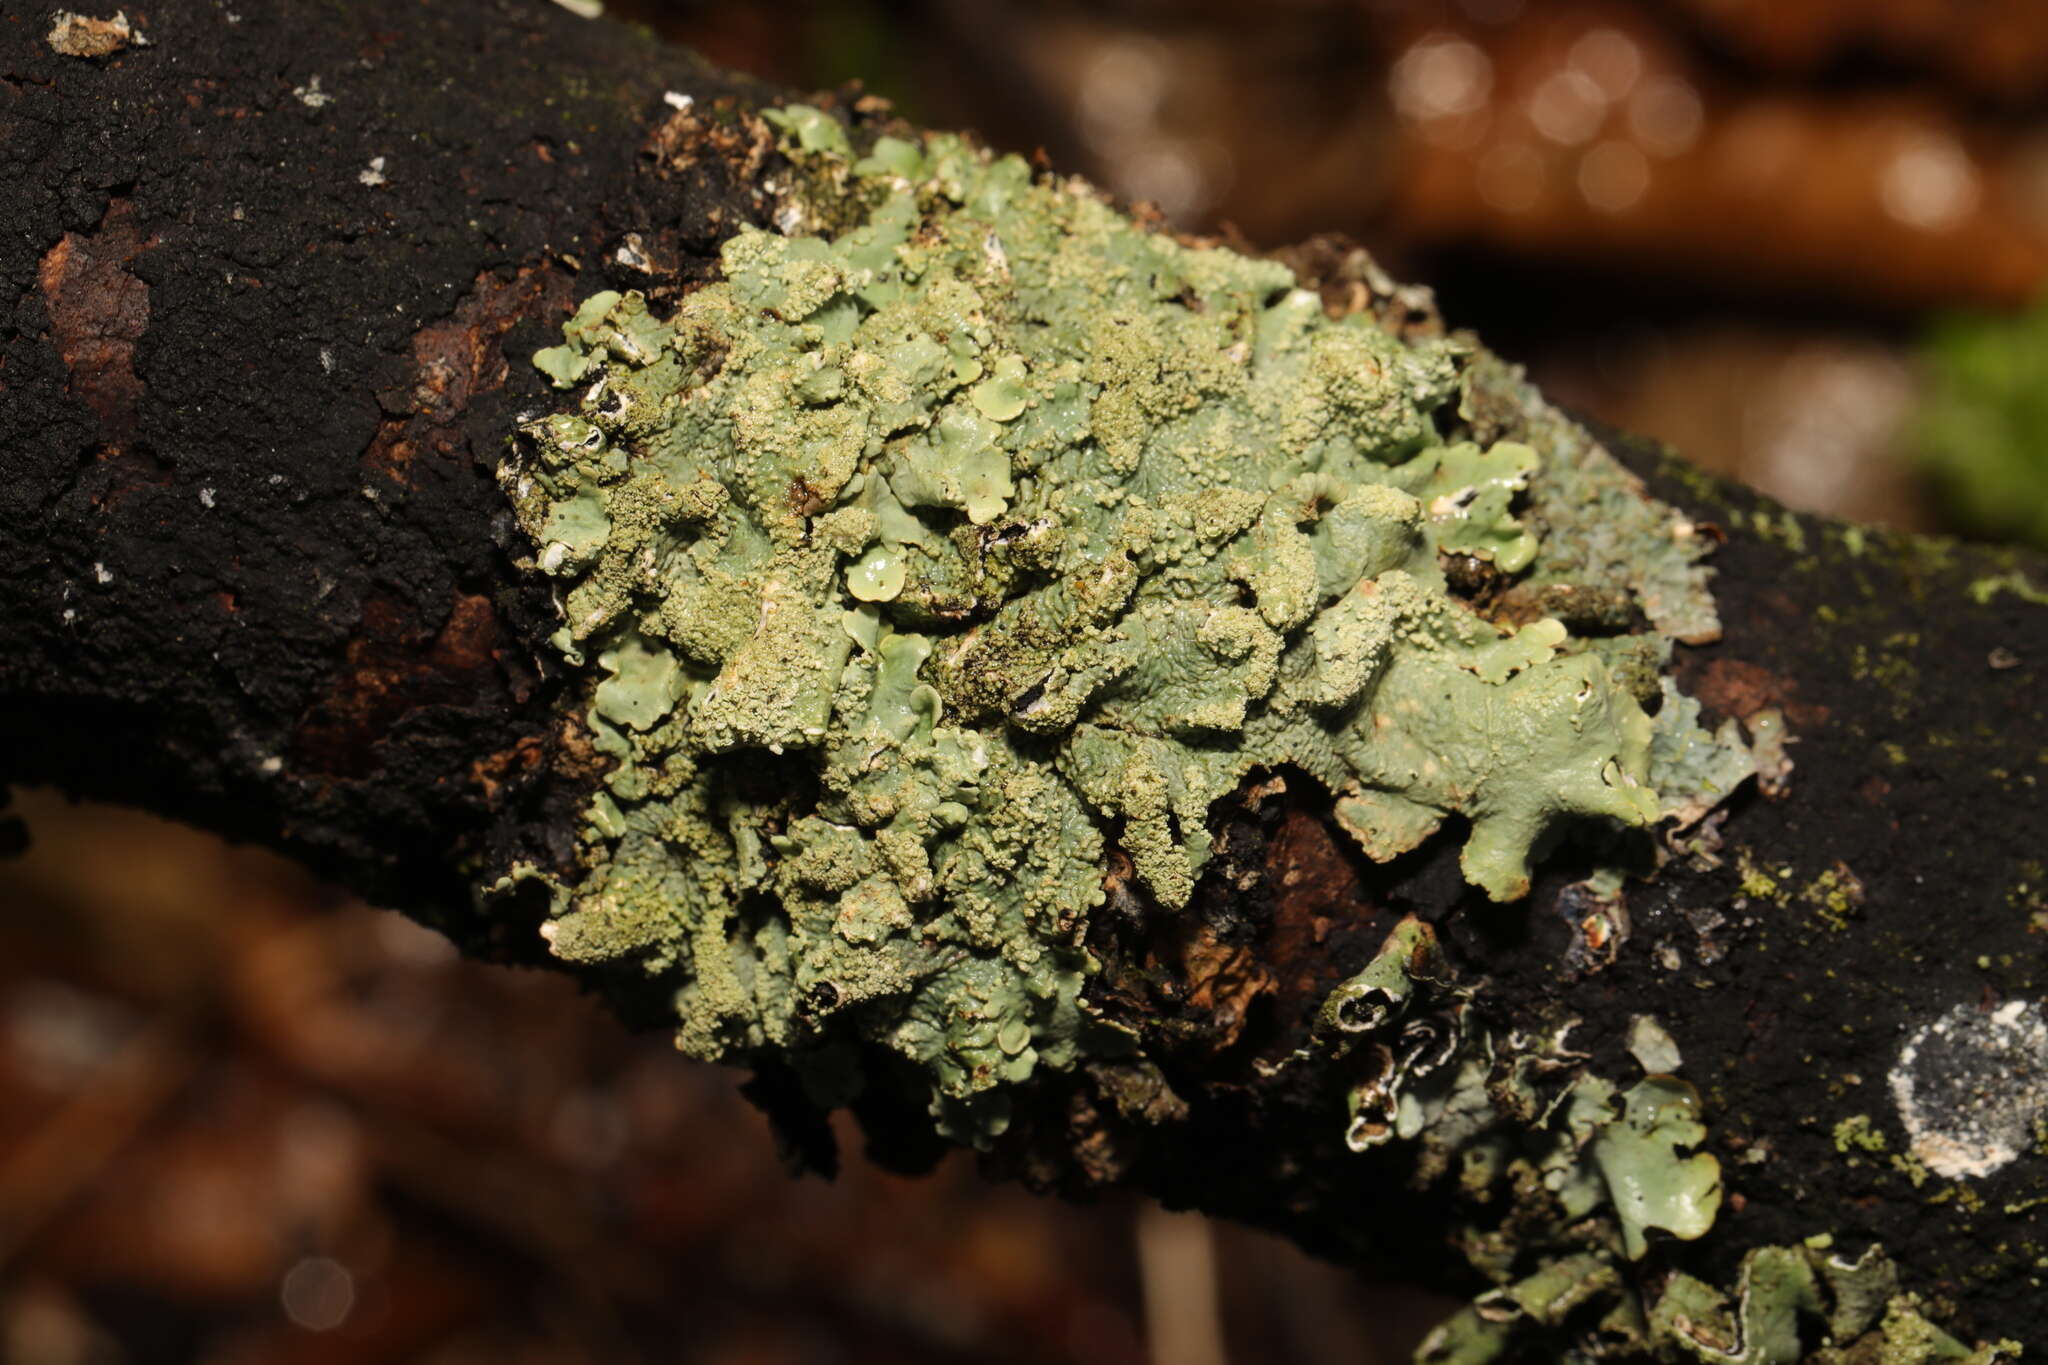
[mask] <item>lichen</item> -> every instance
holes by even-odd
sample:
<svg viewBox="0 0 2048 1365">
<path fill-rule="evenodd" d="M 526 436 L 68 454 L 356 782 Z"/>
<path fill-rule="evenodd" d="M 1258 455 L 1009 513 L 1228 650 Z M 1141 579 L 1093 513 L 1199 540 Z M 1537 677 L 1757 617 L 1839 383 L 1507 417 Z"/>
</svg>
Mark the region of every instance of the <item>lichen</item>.
<svg viewBox="0 0 2048 1365">
<path fill-rule="evenodd" d="M 1306 1052 L 1351 1080 L 1346 1144 L 1358 1152 L 1400 1140 L 1418 1143 L 1411 1183 L 1424 1189 L 1455 1173 L 1457 1242 L 1475 1269 L 1498 1284 L 1440 1328 L 1418 1358 L 1427 1361 L 1488 1361 L 1542 1328 L 1595 1325 L 1593 1336 L 1645 1346 L 1646 1317 L 1626 1267 L 1643 1259 L 1656 1239 L 1694 1240 L 1712 1228 L 1723 1196 L 1721 1163 L 1705 1150 L 1699 1096 L 1691 1085 L 1669 1074 L 1648 1074 L 1625 1091 L 1582 1065 L 1588 1058 L 1565 1045 L 1573 1020 L 1546 1038 L 1495 1038 L 1480 1020 L 1474 983 L 1460 980 L 1428 924 L 1412 915 L 1397 923 L 1368 964 L 1327 996 Z M 1660 1063 L 1679 1064 L 1675 1047 L 1654 1021 L 1640 1018 L 1644 1051 Z"/>
<path fill-rule="evenodd" d="M 1209 807 L 1256 771 L 1286 764 L 1316 777 L 1368 857 L 1396 857 L 1457 818 L 1465 877 L 1497 901 L 1525 893 L 1534 852 L 1566 820 L 1642 827 L 1669 812 L 1652 786 L 1652 724 L 1614 648 L 1593 648 L 1549 615 L 1497 626 L 1449 590 L 1443 555 L 1560 577 L 1552 536 L 1609 567 L 1636 559 L 1583 511 L 1526 498 L 1548 483 L 1623 521 L 1629 478 L 1551 428 L 1448 441 L 1475 404 L 1475 359 L 1467 342 L 1396 339 L 1365 315 L 1333 320 L 1284 267 L 1137 228 L 1079 182 L 1052 182 L 951 138 L 883 139 L 855 163 L 840 125 L 813 110 L 777 114 L 801 181 L 831 188 L 835 210 L 787 214 L 787 223 L 852 222 L 829 236 L 742 231 L 722 247 L 720 276 L 658 319 L 638 294 L 593 295 L 534 362 L 575 399 L 530 426 L 503 479 L 564 609 L 556 646 L 594 679 L 588 726 L 612 769 L 584 824 L 581 875 L 555 887 L 552 951 L 574 962 L 631 966 L 673 992 L 683 1049 L 701 1057 L 801 1056 L 821 1091 L 843 1088 L 848 1042 L 883 1046 L 924 1067 L 942 1131 L 984 1143 L 1007 1123 L 1009 1084 L 1120 1041 L 1084 1004 L 1085 932 L 1114 842 L 1163 912 L 1185 906 L 1210 854 Z M 1692 638 L 1713 626 L 1692 546 L 1668 512 L 1650 512 L 1645 532 L 1670 552 L 1624 582 Z M 1735 772 L 1692 755 L 1683 802 Z"/>
<path fill-rule="evenodd" d="M 1757 775 L 1758 758 L 1743 741 L 1735 718 L 1725 718 L 1711 735 L 1700 726 L 1701 703 L 1682 693 L 1668 676 L 1659 679 L 1663 702 L 1655 718 L 1651 757 L 1653 780 L 1661 801 L 1661 812 L 1677 831 L 1693 826 L 1734 793 L 1741 783 Z"/>
<path fill-rule="evenodd" d="M 1640 1259 L 1648 1248 L 1646 1229 L 1658 1228 L 1682 1239 L 1697 1239 L 1711 1227 L 1723 1194 L 1719 1161 L 1711 1154 L 1689 1150 L 1702 1144 L 1707 1130 L 1699 1120 L 1699 1096 L 1691 1086 L 1670 1076 L 1648 1076 L 1623 1095 L 1620 1119 L 1603 1124 L 1591 1147 L 1592 1158 L 1607 1183 L 1629 1259 Z"/>
<path fill-rule="evenodd" d="M 1594 583 L 1622 585 L 1661 634 L 1688 644 L 1707 644 L 1721 637 L 1719 617 L 1701 561 L 1708 555 L 1710 537 L 1678 511 L 1646 496 L 1640 479 L 1612 459 L 1584 427 L 1545 401 L 1516 366 L 1483 350 L 1472 358 L 1460 410 L 1480 436 L 1507 429 L 1548 455 L 1532 473 L 1532 528 L 1539 541 L 1527 581 L 1533 587 Z"/>
<path fill-rule="evenodd" d="M 1882 1248 L 1872 1244 L 1854 1261 L 1830 1253 L 1832 1238 L 1822 1235 L 1796 1247 L 1765 1246 L 1745 1255 L 1733 1293 L 1725 1293 L 1682 1272 L 1671 1276 L 1649 1311 L 1650 1339 L 1687 1359 L 1718 1365 L 1841 1365 L 1869 1360 L 1884 1365 L 1988 1365 L 2017 1358 L 2022 1348 L 2010 1341 L 1970 1348 L 1926 1320 L 1914 1295 L 1898 1293 L 1898 1275 Z M 1811 1351 L 1805 1343 L 1818 1334 L 1822 1345 Z"/>
<path fill-rule="evenodd" d="M 1529 1348 L 1551 1343 L 1555 1359 L 1653 1359 L 1735 1365 L 1989 1365 L 2021 1356 L 2018 1343 L 1984 1344 L 1973 1350 L 1926 1320 L 1914 1295 L 1899 1293 L 1897 1270 L 1881 1247 L 1872 1244 L 1853 1260 L 1831 1252 L 1832 1238 L 1822 1233 L 1797 1246 L 1764 1246 L 1747 1253 L 1729 1292 L 1682 1272 L 1672 1273 L 1643 1303 L 1610 1257 L 1595 1251 L 1563 1255 L 1529 1275 L 1487 1293 L 1434 1331 L 1416 1352 L 1420 1365 L 1475 1365 L 1507 1359 L 1530 1359 Z"/>
<path fill-rule="evenodd" d="M 60 55 L 78 58 L 98 58 L 108 56 L 133 44 L 141 45 L 146 40 L 123 12 L 118 11 L 108 20 L 61 10 L 54 13 L 46 40 L 51 48 Z"/>
<path fill-rule="evenodd" d="M 1495 1284 L 1431 1333 L 1416 1353 L 1421 1365 L 1469 1365 L 1513 1359 L 1701 1361 L 1729 1365 L 1935 1365 L 1936 1361 L 1987 1365 L 2016 1355 L 2012 1343 L 1967 1347 L 1928 1321 L 1881 1248 L 1869 1244 L 1854 1258 L 1836 1252 L 1833 1234 L 1818 1232 L 1797 1246 L 1754 1247 L 1726 1289 L 1683 1271 L 1667 1246 L 1662 1270 L 1641 1273 L 1656 1242 L 1697 1240 L 1713 1228 L 1722 1199 L 1723 1169 L 1710 1152 L 1696 1089 L 1669 1073 L 1684 1063 L 1670 1035 L 1648 1015 L 1633 1019 L 1628 1047 L 1647 1074 L 1625 1091 L 1590 1067 L 1594 1058 L 1566 1044 L 1578 1021 L 1565 1017 L 1549 1034 L 1494 1037 L 1480 1017 L 1476 983 L 1462 980 L 1428 924 L 1413 916 L 1398 922 L 1363 969 L 1327 995 L 1306 1053 L 1351 1078 L 1347 1143 L 1359 1151 L 1402 1140 L 1418 1144 L 1410 1183 L 1429 1189 L 1449 1175 L 1456 1243 L 1474 1270 Z M 1887 1142 L 1865 1114 L 1835 1124 L 1834 1145 L 1852 1162 L 1885 1155 Z"/>
<path fill-rule="evenodd" d="M 2048 1016 L 2036 1002 L 2015 998 L 1988 1010 L 1974 1001 L 1957 1005 L 1909 1034 L 1886 1081 L 1912 1156 L 1935 1174 L 1950 1179 L 1982 1178 L 2010 1164 L 2028 1150 L 2048 1112 Z"/>
<path fill-rule="evenodd" d="M 1434 929 L 1412 914 L 1399 922 L 1364 969 L 1329 993 L 1314 1027 L 1319 1050 L 1357 1075 L 1349 1088 L 1346 1146 L 1362 1152 L 1396 1139 L 1413 1140 L 1427 1133 L 1429 1152 L 1443 1154 L 1441 1164 L 1426 1154 L 1422 1165 L 1439 1171 L 1459 1146 L 1495 1120 L 1485 1097 L 1485 1082 L 1493 1055 L 1485 1032 L 1470 1025 L 1472 988 L 1455 981 L 1442 959 Z"/>
</svg>

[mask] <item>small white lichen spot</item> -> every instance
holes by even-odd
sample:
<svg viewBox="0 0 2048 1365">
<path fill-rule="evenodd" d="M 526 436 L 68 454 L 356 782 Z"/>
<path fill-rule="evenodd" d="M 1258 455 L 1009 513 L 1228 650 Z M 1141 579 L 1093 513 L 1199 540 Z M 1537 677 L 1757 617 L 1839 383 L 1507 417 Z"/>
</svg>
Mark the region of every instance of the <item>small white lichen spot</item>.
<svg viewBox="0 0 2048 1365">
<path fill-rule="evenodd" d="M 333 102 L 335 97 L 321 89 L 321 78 L 315 73 L 305 85 L 294 87 L 293 95 L 306 107 L 317 110 Z"/>
<path fill-rule="evenodd" d="M 1752 714 L 1745 722 L 1750 732 L 1752 750 L 1755 756 L 1758 786 L 1768 796 L 1782 796 L 1789 788 L 1789 774 L 1796 766 L 1786 753 L 1786 746 L 1795 740 L 1787 731 L 1782 712 L 1775 708 L 1768 708 Z"/>
<path fill-rule="evenodd" d="M 199 499 L 203 507 L 210 509 L 214 508 L 216 504 L 215 490 L 210 487 L 203 487 L 199 492 Z"/>
<path fill-rule="evenodd" d="M 335 361 L 331 348 L 323 347 L 319 351 L 319 360 L 324 373 L 332 374 L 335 367 Z"/>
<path fill-rule="evenodd" d="M 114 575 L 102 562 L 95 562 L 94 567 L 95 580 L 102 585 L 111 583 L 114 579 Z"/>
<path fill-rule="evenodd" d="M 283 767 L 282 757 L 272 756 L 264 759 L 259 766 L 259 770 L 266 775 L 273 775 L 281 771 Z"/>
<path fill-rule="evenodd" d="M 664 103 L 681 112 L 689 112 L 694 104 L 694 97 L 688 94 L 675 91 L 665 91 L 663 97 Z"/>
<path fill-rule="evenodd" d="M 384 172 L 386 161 L 385 156 L 377 156 L 372 159 L 366 169 L 358 174 L 358 182 L 369 187 L 380 186 L 388 182 Z"/>
<path fill-rule="evenodd" d="M 124 12 L 117 12 L 111 19 L 99 19 L 67 11 L 59 11 L 54 16 L 48 39 L 50 46 L 60 55 L 82 58 L 96 58 L 110 55 L 134 42 L 140 45 L 140 35 L 134 31 Z"/>
<path fill-rule="evenodd" d="M 2031 1145 L 2036 1124 L 2048 1111 L 2048 1019 L 2034 1001 L 2012 1001 L 1988 1012 L 1973 1004 L 1959 1005 L 1911 1035 L 1888 1077 L 1890 1092 L 1909 1138 L 1911 1154 L 1938 1175 L 1953 1179 L 1986 1176 L 2010 1163 Z"/>
<path fill-rule="evenodd" d="M 595 19 L 601 17 L 604 12 L 603 0 L 556 0 L 557 4 L 579 17 L 585 19 Z"/>
<path fill-rule="evenodd" d="M 1677 1072 L 1682 1067 L 1682 1056 L 1678 1045 L 1662 1024 L 1652 1016 L 1639 1014 L 1632 1018 L 1627 1044 L 1629 1050 L 1646 1074 L 1667 1074 Z"/>
</svg>

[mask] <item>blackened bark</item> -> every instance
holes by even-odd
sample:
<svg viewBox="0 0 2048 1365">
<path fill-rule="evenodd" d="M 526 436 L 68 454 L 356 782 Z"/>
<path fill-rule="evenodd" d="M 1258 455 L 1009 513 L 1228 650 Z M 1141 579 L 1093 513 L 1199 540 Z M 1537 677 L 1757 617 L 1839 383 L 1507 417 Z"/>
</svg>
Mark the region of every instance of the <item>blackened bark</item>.
<svg viewBox="0 0 2048 1365">
<path fill-rule="evenodd" d="M 776 154 L 719 107 L 763 92 L 614 26 L 518 0 L 375 0 L 282 7 L 176 0 L 138 16 L 136 41 L 95 57 L 54 51 L 47 9 L 11 3 L 0 15 L 0 650 L 0 776 L 147 807 L 287 849 L 342 882 L 441 922 L 472 952 L 533 956 L 533 925 L 476 920 L 467 891 L 487 868 L 564 860 L 592 770 L 546 647 L 555 605 L 510 563 L 519 547 L 492 470 L 518 415 L 547 397 L 526 358 L 579 299 L 604 286 L 672 291 L 707 275 L 724 236 L 767 215 Z M 1781 710 L 1796 740 L 1784 794 L 1741 796 L 1709 847 L 1630 887 L 1625 922 L 1589 944 L 1578 889 L 1587 853 L 1561 848 L 1526 903 L 1494 907 L 1465 888 L 1447 840 L 1380 867 L 1349 851 L 1316 790 L 1286 774 L 1217 812 L 1221 851 L 1187 915 L 1102 917 L 1096 1003 L 1139 1029 L 1159 1073 L 1101 1067 L 1042 1079 L 992 1160 L 1025 1178 L 1070 1188 L 1128 1180 L 1172 1202 L 1257 1221 L 1342 1258 L 1458 1284 L 1442 1190 L 1410 1191 L 1403 1148 L 1354 1155 L 1342 1143 L 1348 1064 L 1315 1055 L 1288 1067 L 1329 987 L 1364 965 L 1403 913 L 1430 919 L 1500 1035 L 1580 1020 L 1572 1039 L 1605 1075 L 1632 1075 L 1623 1038 L 1637 1013 L 1673 1024 L 1707 1105 L 1732 1195 L 1707 1240 L 1658 1248 L 1648 1270 L 1680 1264 L 1727 1283 L 1744 1248 L 1823 1233 L 1885 1242 L 1917 1285 L 1953 1299 L 1959 1331 L 2028 1338 L 2048 1179 L 2027 1159 L 1941 1205 L 1878 1162 L 1844 1162 L 1832 1124 L 1860 1112 L 1902 1146 L 1883 1086 L 1904 1030 L 1958 1005 L 2038 997 L 2048 739 L 2048 612 L 2026 595 L 2048 579 L 2041 561 L 1799 522 L 1621 442 L 1660 495 L 1729 536 L 1716 561 L 1724 641 L 1681 651 L 1680 676 L 1715 716 Z M 883 1160 L 913 1166 L 934 1151 L 916 1086 L 881 1086 L 859 1106 Z M 812 1149 L 823 1132 L 771 1074 L 755 1090 Z M 686 146 L 656 142 L 685 99 L 697 112 Z"/>
<path fill-rule="evenodd" d="M 54 51 L 51 6 L 10 3 L 0 15 L 0 412 L 0 766 L 8 777 L 169 811 L 236 836 L 269 841 L 384 900 L 446 910 L 466 904 L 467 876 L 516 852 L 546 864 L 563 852 L 576 779 L 539 641 L 554 610 L 545 591 L 510 571 L 508 507 L 492 473 L 517 412 L 540 401 L 544 382 L 523 358 L 548 341 L 574 300 L 599 288 L 690 280 L 734 227 L 761 214 L 762 148 L 705 145 L 689 167 L 647 173 L 645 137 L 684 95 L 708 114 L 752 87 L 623 29 L 543 3 L 218 4 L 186 0 L 138 11 L 134 40 L 99 58 Z"/>
</svg>

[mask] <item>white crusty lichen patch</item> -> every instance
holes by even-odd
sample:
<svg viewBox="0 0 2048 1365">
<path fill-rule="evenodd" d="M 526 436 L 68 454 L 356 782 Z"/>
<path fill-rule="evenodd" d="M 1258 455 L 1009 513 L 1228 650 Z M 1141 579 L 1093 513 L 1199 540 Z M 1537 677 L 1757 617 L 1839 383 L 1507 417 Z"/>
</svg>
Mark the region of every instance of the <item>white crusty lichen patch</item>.
<svg viewBox="0 0 2048 1365">
<path fill-rule="evenodd" d="M 1889 1087 L 1913 1157 L 1936 1174 L 1953 1180 L 1990 1175 L 2033 1148 L 2048 1110 L 2048 1019 L 2034 1002 L 2014 1000 L 1987 1011 L 1975 1003 L 1959 1005 L 1912 1033 L 1888 1076 Z"/>
<path fill-rule="evenodd" d="M 564 605 L 558 647 L 595 678 L 588 724 L 613 768 L 587 819 L 581 880 L 557 887 L 552 950 L 573 962 L 631 962 L 674 988 L 683 1048 L 700 1057 L 794 1056 L 824 1096 L 841 1092 L 850 1041 L 892 1049 L 925 1068 L 942 1129 L 981 1142 L 1007 1122 L 1006 1084 L 1075 1059 L 1093 1025 L 1079 995 L 1091 963 L 1082 942 L 1113 840 L 1159 907 L 1184 906 L 1210 852 L 1209 807 L 1255 770 L 1288 764 L 1321 780 L 1367 855 L 1390 859 L 1457 819 L 1467 878 L 1497 900 L 1526 892 L 1534 847 L 1567 819 L 1639 826 L 1660 818 L 1645 688 L 1549 617 L 1498 627 L 1449 592 L 1439 555 L 1466 555 L 1511 575 L 1538 561 L 1538 522 L 1518 508 L 1547 452 L 1516 440 L 1446 440 L 1470 394 L 1471 347 L 1448 339 L 1400 342 L 1363 315 L 1334 321 L 1284 267 L 1139 229 L 1079 182 L 1052 182 L 951 138 L 882 141 L 856 162 L 837 124 L 815 110 L 777 113 L 804 176 L 865 211 L 785 215 L 790 223 L 858 221 L 832 237 L 744 231 L 724 245 L 721 277 L 657 318 L 638 294 L 595 294 L 535 362 L 575 397 L 529 429 L 503 480 Z"/>
</svg>

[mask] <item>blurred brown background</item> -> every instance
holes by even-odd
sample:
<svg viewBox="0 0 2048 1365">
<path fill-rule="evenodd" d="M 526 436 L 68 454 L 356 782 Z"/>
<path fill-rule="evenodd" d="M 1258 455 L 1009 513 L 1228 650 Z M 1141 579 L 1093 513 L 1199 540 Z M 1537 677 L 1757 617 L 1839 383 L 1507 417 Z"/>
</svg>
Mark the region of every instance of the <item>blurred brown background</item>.
<svg viewBox="0 0 2048 1365">
<path fill-rule="evenodd" d="M 981 1183 L 964 1157 L 915 1182 L 850 1159 L 837 1182 L 790 1178 L 732 1074 L 683 1064 L 660 1038 L 629 1038 L 561 979 L 463 964 L 433 935 L 324 889 L 273 859 L 146 818 L 29 794 L 33 849 L 0 865 L 0 1360 L 15 1365 L 302 1362 L 1068 1362 L 1101 1365 L 1398 1361 L 1447 1304 L 1354 1280 L 1268 1238 L 1119 1200 L 1076 1208 Z M 863 76 L 910 118 L 1051 156 L 1199 231 L 1230 227 L 1262 247 L 1339 229 L 1366 243 L 1398 276 L 1432 281 L 1453 324 L 1474 327 L 1564 401 L 1765 487 L 1796 507 L 1914 526 L 1972 530 L 1905 457 L 1935 381 L 1929 327 L 1955 308 L 2019 318 L 2040 292 L 2048 249 L 2048 8 L 2034 0 L 1457 0 L 1201 0 L 1076 4 L 957 0 L 629 1 L 622 12 L 720 60 L 802 88 Z"/>
</svg>

